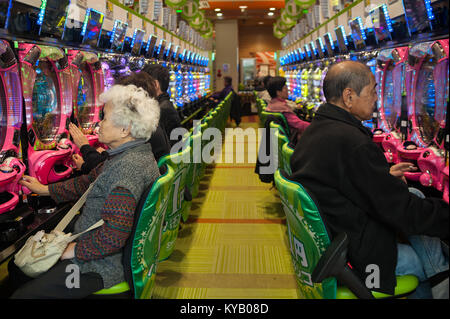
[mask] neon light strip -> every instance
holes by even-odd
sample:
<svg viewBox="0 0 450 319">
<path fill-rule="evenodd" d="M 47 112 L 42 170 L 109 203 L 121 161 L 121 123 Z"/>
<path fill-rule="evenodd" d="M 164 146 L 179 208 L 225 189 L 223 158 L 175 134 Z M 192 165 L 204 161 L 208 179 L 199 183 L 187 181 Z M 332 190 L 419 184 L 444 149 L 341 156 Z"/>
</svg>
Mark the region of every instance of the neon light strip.
<svg viewBox="0 0 450 319">
<path fill-rule="evenodd" d="M 82 31 L 81 34 L 81 36 L 84 36 L 86 32 L 88 22 L 91 10 L 91 8 L 88 8 L 86 12 L 85 18 Z"/>
<path fill-rule="evenodd" d="M 40 10 L 40 14 L 39 12 L 38 18 L 37 25 L 42 25 L 45 14 L 47 4 L 47 0 L 42 0 L 41 3 Z"/>
</svg>

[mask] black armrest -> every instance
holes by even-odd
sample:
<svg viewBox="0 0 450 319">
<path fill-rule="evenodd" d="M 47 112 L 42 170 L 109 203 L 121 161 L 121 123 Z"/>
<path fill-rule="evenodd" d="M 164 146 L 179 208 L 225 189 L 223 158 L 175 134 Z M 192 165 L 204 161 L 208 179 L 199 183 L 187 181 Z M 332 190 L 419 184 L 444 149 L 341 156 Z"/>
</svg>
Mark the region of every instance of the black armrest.
<svg viewBox="0 0 450 319">
<path fill-rule="evenodd" d="M 346 286 L 360 299 L 374 299 L 374 298 L 369 289 L 364 284 L 359 277 L 355 275 L 351 269 L 347 264 L 347 260 L 348 238 L 346 233 L 341 233 L 334 239 L 326 251 L 322 256 L 316 266 L 312 274 L 312 281 L 316 283 L 320 283 L 327 278 L 332 277 L 336 277 L 339 282 Z"/>
</svg>

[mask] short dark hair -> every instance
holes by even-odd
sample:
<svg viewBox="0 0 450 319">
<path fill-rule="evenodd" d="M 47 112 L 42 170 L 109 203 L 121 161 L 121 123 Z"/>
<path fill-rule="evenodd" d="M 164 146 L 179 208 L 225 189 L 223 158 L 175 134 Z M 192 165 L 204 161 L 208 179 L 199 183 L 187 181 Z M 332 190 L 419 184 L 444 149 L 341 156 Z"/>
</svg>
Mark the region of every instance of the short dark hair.
<svg viewBox="0 0 450 319">
<path fill-rule="evenodd" d="M 269 81 L 272 77 L 269 75 L 268 75 L 264 77 L 263 80 L 264 87 L 267 89 L 268 83 Z"/>
<path fill-rule="evenodd" d="M 369 67 L 362 63 L 355 61 L 350 65 L 337 71 L 333 69 L 341 63 L 345 63 L 349 64 L 349 61 L 344 61 L 332 65 L 326 75 L 323 82 L 323 90 L 324 96 L 327 102 L 330 103 L 341 98 L 343 91 L 347 88 L 351 88 L 359 95 L 364 87 L 370 84 L 370 75 L 372 73 Z"/>
<path fill-rule="evenodd" d="M 277 97 L 277 91 L 282 91 L 283 88 L 286 84 L 286 79 L 283 77 L 279 76 L 275 76 L 270 78 L 267 84 L 267 90 L 272 99 L 273 98 Z"/>
<path fill-rule="evenodd" d="M 224 79 L 225 82 L 230 85 L 232 84 L 232 78 L 229 76 L 225 76 Z"/>
<path fill-rule="evenodd" d="M 157 97 L 157 92 L 156 88 L 155 79 L 147 73 L 143 72 L 138 72 L 140 73 L 132 73 L 131 75 L 122 77 L 117 79 L 114 84 L 125 85 L 123 86 L 130 85 L 135 85 L 136 87 L 144 89 L 152 99 Z"/>
<path fill-rule="evenodd" d="M 158 81 L 162 92 L 167 92 L 169 86 L 170 76 L 169 71 L 165 68 L 162 66 L 158 64 L 151 64 L 149 63 L 144 67 L 142 71 L 146 72 L 148 74 Z"/>
</svg>

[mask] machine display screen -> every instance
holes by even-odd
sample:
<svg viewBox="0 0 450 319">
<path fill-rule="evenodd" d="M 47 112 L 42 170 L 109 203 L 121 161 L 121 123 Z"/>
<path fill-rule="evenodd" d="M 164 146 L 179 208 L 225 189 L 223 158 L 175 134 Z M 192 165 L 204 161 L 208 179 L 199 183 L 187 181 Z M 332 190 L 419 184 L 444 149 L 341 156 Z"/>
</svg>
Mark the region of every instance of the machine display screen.
<svg viewBox="0 0 450 319">
<path fill-rule="evenodd" d="M 141 48 L 145 33 L 145 31 L 139 29 L 135 29 L 133 38 L 132 43 L 132 55 L 137 56 L 141 53 L 140 52 Z"/>
<path fill-rule="evenodd" d="M 173 53 L 172 52 L 172 43 L 169 43 L 168 47 L 165 53 L 165 57 L 163 57 L 167 60 L 165 61 L 169 61 Z"/>
<path fill-rule="evenodd" d="M 147 57 L 153 57 L 153 53 L 157 39 L 157 37 L 153 35 L 150 35 L 150 36 L 147 43 L 146 54 Z"/>
<path fill-rule="evenodd" d="M 6 22 L 10 8 L 10 4 L 12 0 L 0 0 L 0 28 L 5 28 L 6 26 Z"/>
<path fill-rule="evenodd" d="M 82 74 L 79 82 L 77 94 L 76 112 L 78 121 L 82 129 L 84 134 L 92 134 L 94 129 L 93 124 L 93 118 L 95 114 L 95 106 L 93 93 L 94 85 L 90 71 L 89 71 L 86 66 L 82 68 Z"/>
<path fill-rule="evenodd" d="M 383 41 L 387 41 L 392 39 L 391 32 L 392 34 L 393 30 L 386 4 L 378 7 L 373 9 L 370 13 L 374 31 L 376 36 L 377 42 L 379 43 Z"/>
<path fill-rule="evenodd" d="M 310 49 L 311 53 L 313 59 L 316 59 L 318 56 L 318 54 L 314 44 L 315 43 L 311 41 L 309 44 Z"/>
<path fill-rule="evenodd" d="M 60 112 L 58 102 L 57 82 L 56 75 L 51 69 L 50 63 L 42 60 L 36 70 L 37 73 L 32 95 L 33 122 L 32 126 L 39 140 L 47 144 L 53 141 L 59 128 L 60 116 Z"/>
<path fill-rule="evenodd" d="M 383 97 L 383 102 L 384 116 L 390 132 L 399 128 L 397 124 L 399 118 L 401 114 L 401 97 L 402 87 L 396 87 L 395 83 L 396 84 L 401 83 L 402 71 L 401 67 L 392 68 L 392 67 L 385 71 L 385 83 Z"/>
<path fill-rule="evenodd" d="M 317 38 L 319 39 L 316 39 L 316 43 L 317 51 L 319 55 L 320 60 L 321 59 L 324 58 L 324 49 L 325 51 L 323 44 L 323 43 L 321 38 Z"/>
<path fill-rule="evenodd" d="M 91 46 L 92 48 L 96 48 L 98 44 L 99 38 L 101 32 L 104 19 L 104 14 L 100 12 L 93 9 L 87 9 L 86 16 L 82 32 L 83 39 L 82 43 Z"/>
<path fill-rule="evenodd" d="M 157 59 L 159 60 L 163 59 L 164 51 L 165 53 L 166 40 L 162 39 L 160 42 L 157 53 Z"/>
<path fill-rule="evenodd" d="M 362 18 L 358 17 L 348 22 L 351 29 L 352 37 L 354 45 L 356 50 L 360 50 L 365 48 L 367 46 L 366 45 L 365 41 L 366 37 L 362 23 Z"/>
<path fill-rule="evenodd" d="M 111 38 L 111 42 L 112 44 L 111 49 L 114 51 L 118 52 L 122 52 L 127 29 L 128 28 L 128 24 L 123 22 L 119 20 L 116 20 L 114 24 L 112 37 Z"/>
<path fill-rule="evenodd" d="M 61 39 L 62 35 L 63 35 L 66 17 L 68 10 L 69 10 L 70 0 L 47 0 L 45 3 L 43 0 L 43 4 L 46 3 L 46 6 L 42 5 L 40 15 L 39 13 L 38 23 L 41 27 L 40 31 L 40 35 L 46 37 L 46 36 Z"/>
<path fill-rule="evenodd" d="M 0 150 L 2 149 L 4 141 L 6 136 L 7 126 L 7 118 L 8 114 L 6 106 L 6 104 L 3 98 L 1 98 L 0 101 Z M 3 81 L 0 81 L 0 90 L 4 91 L 4 88 Z"/>
<path fill-rule="evenodd" d="M 334 45 L 332 37 L 330 33 L 326 33 L 324 36 L 325 43 L 326 49 L 328 53 L 328 56 L 331 57 L 334 55 Z"/>
<path fill-rule="evenodd" d="M 404 8 L 406 21 L 410 35 L 429 29 L 431 29 L 431 25 L 430 20 L 434 19 L 430 2 L 430 0 L 403 0 L 403 4 Z"/>
<path fill-rule="evenodd" d="M 434 73 L 434 68 L 436 64 L 431 61 L 432 59 L 424 62 L 418 76 L 415 98 L 415 115 L 416 117 L 421 139 L 425 144 L 431 144 L 439 131 L 440 123 L 436 119 L 436 93 Z"/>
<path fill-rule="evenodd" d="M 16 36 L 33 37 L 33 38 L 39 34 L 40 26 L 38 24 L 38 20 L 40 12 L 40 8 L 33 7 L 16 1 L 12 1 L 10 8 L 10 12 L 6 27 L 10 33 Z"/>
<path fill-rule="evenodd" d="M 343 26 L 340 26 L 336 28 L 335 29 L 336 38 L 337 38 L 340 51 L 340 53 L 344 53 L 342 54 L 348 53 L 348 50 L 347 45 L 348 45 L 346 37 L 345 30 Z"/>
<path fill-rule="evenodd" d="M 307 60 L 311 60 L 312 58 L 311 52 L 309 47 L 307 46 L 309 45 L 304 45 L 305 52 L 305 56 Z"/>
</svg>

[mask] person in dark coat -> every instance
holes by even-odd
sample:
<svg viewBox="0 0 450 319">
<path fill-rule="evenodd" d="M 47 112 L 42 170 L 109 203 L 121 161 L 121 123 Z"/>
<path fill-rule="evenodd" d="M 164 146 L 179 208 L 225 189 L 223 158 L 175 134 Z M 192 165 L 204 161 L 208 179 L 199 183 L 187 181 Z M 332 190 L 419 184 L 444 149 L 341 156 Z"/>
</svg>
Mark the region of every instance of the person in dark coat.
<svg viewBox="0 0 450 319">
<path fill-rule="evenodd" d="M 173 104 L 170 100 L 170 96 L 167 92 L 169 85 L 170 79 L 170 75 L 168 69 L 158 64 L 147 64 L 142 71 L 145 72 L 151 76 L 156 80 L 156 87 L 157 99 L 159 103 L 161 110 L 160 120 L 160 124 L 165 131 L 170 141 L 171 146 L 178 142 L 178 140 L 170 138 L 172 130 L 181 127 L 181 121 L 178 113 Z"/>
<path fill-rule="evenodd" d="M 440 238 L 449 239 L 449 206 L 442 199 L 420 198 L 408 189 L 403 173 L 417 169 L 410 163 L 401 163 L 390 167 L 380 149 L 372 140 L 372 133 L 362 125 L 362 121 L 370 119 L 376 106 L 377 95 L 375 78 L 368 67 L 361 63 L 353 61 L 345 61 L 332 66 L 324 79 L 323 90 L 327 102 L 319 108 L 311 125 L 307 128 L 297 144 L 291 160 L 292 175 L 288 178 L 299 183 L 315 196 L 322 217 L 331 238 L 342 232 L 346 232 L 349 238 L 348 259 L 353 269 L 364 283 L 369 274 L 366 270 L 368 265 L 377 265 L 380 272 L 379 286 L 371 289 L 393 295 L 396 284 L 396 275 L 415 274 L 421 283 L 416 291 L 417 298 L 448 298 L 448 258 L 443 256 Z M 397 238 L 406 238 L 409 244 L 399 244 Z"/>
</svg>

